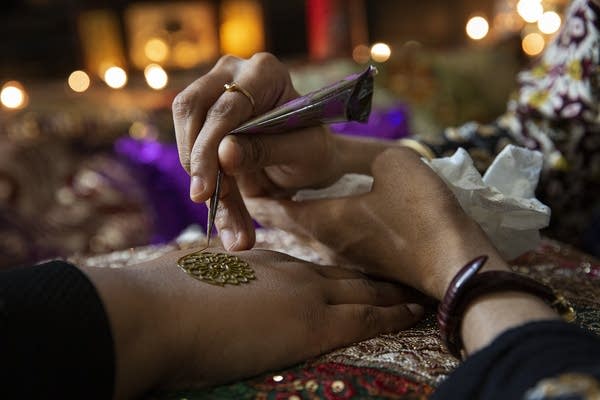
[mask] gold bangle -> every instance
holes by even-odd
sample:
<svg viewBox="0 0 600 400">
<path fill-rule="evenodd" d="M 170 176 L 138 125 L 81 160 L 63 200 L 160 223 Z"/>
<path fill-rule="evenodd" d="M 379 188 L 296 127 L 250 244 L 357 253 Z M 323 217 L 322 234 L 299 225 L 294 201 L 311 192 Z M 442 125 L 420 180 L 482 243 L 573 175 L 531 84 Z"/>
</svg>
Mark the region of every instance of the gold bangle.
<svg viewBox="0 0 600 400">
<path fill-rule="evenodd" d="M 407 138 L 404 138 L 397 141 L 398 145 L 412 149 L 423 157 L 429 160 L 435 158 L 434 152 L 427 146 L 420 142 L 416 140 Z"/>
</svg>

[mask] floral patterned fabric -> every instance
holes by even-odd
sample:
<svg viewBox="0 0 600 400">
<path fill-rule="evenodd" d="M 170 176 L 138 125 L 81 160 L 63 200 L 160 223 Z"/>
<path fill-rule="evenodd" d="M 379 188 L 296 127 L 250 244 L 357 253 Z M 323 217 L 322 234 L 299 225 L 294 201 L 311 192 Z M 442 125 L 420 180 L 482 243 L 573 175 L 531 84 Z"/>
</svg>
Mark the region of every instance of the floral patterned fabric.
<svg viewBox="0 0 600 400">
<path fill-rule="evenodd" d="M 595 255 L 600 254 L 600 155 L 600 120 L 599 81 L 600 43 L 599 18 L 600 10 L 587 0 L 575 0 L 568 9 L 563 28 L 532 68 L 518 74 L 519 89 L 514 98 L 509 101 L 506 113 L 490 124 L 486 125 L 471 122 L 457 128 L 449 128 L 444 133 L 442 142 L 431 144 L 432 149 L 439 155 L 452 154 L 457 147 L 464 147 L 469 151 L 480 169 L 484 170 L 506 144 L 512 143 L 541 151 L 545 157 L 545 173 L 542 178 L 538 197 L 553 209 L 553 219 L 547 234 L 576 245 Z"/>
</svg>

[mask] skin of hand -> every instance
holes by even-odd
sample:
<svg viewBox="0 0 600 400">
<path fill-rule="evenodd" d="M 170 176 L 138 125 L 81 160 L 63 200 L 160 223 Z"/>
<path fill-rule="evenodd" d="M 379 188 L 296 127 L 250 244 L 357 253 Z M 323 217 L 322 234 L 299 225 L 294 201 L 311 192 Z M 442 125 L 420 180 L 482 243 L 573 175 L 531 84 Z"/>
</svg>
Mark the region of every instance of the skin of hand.
<svg viewBox="0 0 600 400">
<path fill-rule="evenodd" d="M 276 252 L 257 250 L 234 253 L 251 264 L 257 278 L 247 285 L 218 287 L 194 279 L 177 267 L 177 259 L 194 251 L 186 250 L 171 253 L 146 263 L 119 269 L 83 268 L 97 289 L 107 311 L 115 343 L 116 357 L 116 398 L 132 398 L 150 389 L 214 385 L 290 365 L 321 354 L 329 350 L 383 333 L 396 331 L 409 327 L 422 317 L 423 307 L 412 303 L 420 297 L 411 289 L 387 282 L 370 280 L 360 273 L 342 268 L 311 264 Z"/>
<path fill-rule="evenodd" d="M 375 159 L 372 170 L 374 184 L 371 193 L 354 197 L 303 202 L 267 199 L 256 199 L 248 202 L 249 208 L 262 224 L 276 226 L 316 240 L 334 253 L 344 256 L 346 261 L 368 273 L 405 283 L 438 300 L 442 299 L 451 281 L 461 267 L 479 255 L 486 254 L 490 257 L 484 270 L 510 270 L 479 226 L 465 214 L 447 186 L 412 150 L 397 148 L 387 150 Z M 462 327 L 462 337 L 468 355 L 485 346 L 507 329 L 535 320 L 557 318 L 556 313 L 541 300 L 525 293 L 505 292 L 481 297 L 475 300 L 465 312 Z"/>
<path fill-rule="evenodd" d="M 360 266 L 367 273 L 405 283 L 437 299 L 442 297 L 446 287 L 459 268 L 471 259 L 482 254 L 488 254 L 492 260 L 501 262 L 500 256 L 476 223 L 463 212 L 458 202 L 446 184 L 411 149 L 397 148 L 388 150 L 377 157 L 372 167 L 373 187 L 371 192 L 363 195 L 343 198 L 297 202 L 293 201 L 267 198 L 248 199 L 246 203 L 252 214 L 263 225 L 284 229 L 315 240 L 323 244 L 334 254 L 341 255 L 349 263 Z"/>
<path fill-rule="evenodd" d="M 246 197 L 258 197 L 287 198 L 300 188 L 329 186 L 347 172 L 364 172 L 376 154 L 389 146 L 375 141 L 343 138 L 332 134 L 323 126 L 278 134 L 226 135 L 254 115 L 259 115 L 299 96 L 292 84 L 287 68 L 273 56 L 267 53 L 259 53 L 246 60 L 230 56 L 222 57 L 213 68 L 177 95 L 173 103 L 173 115 L 180 161 L 191 177 L 190 196 L 193 201 L 200 202 L 207 201 L 214 192 L 218 165 L 224 172 L 223 185 L 215 222 L 225 248 L 232 250 L 245 250 L 255 245 L 254 226 L 242 199 L 242 194 Z M 255 110 L 242 93 L 224 91 L 224 85 L 235 81 L 255 98 Z"/>
</svg>

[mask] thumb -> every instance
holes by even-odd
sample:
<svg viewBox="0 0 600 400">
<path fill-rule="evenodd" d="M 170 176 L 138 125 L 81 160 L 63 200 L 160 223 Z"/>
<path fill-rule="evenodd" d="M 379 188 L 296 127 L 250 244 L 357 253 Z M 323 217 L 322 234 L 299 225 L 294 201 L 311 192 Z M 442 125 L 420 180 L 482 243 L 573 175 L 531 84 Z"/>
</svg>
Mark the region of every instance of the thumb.
<svg viewBox="0 0 600 400">
<path fill-rule="evenodd" d="M 278 134 L 250 134 L 228 135 L 221 142 L 219 148 L 219 161 L 225 172 L 232 175 L 254 171 L 270 166 L 279 165 L 311 165 L 322 161 L 323 157 L 327 156 L 326 152 L 330 150 L 324 143 L 323 137 L 326 133 L 323 127 L 314 127 Z"/>
</svg>

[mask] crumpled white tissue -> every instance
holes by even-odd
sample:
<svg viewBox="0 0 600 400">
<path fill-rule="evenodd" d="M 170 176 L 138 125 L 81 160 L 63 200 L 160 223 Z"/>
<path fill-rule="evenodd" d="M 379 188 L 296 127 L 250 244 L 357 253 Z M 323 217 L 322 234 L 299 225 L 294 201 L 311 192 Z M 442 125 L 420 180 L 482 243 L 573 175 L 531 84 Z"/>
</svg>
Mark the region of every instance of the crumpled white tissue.
<svg viewBox="0 0 600 400">
<path fill-rule="evenodd" d="M 465 212 L 479 224 L 505 259 L 512 259 L 536 247 L 540 240 L 539 230 L 549 225 L 551 209 L 535 198 L 535 192 L 543 162 L 542 153 L 509 144 L 497 157 L 482 177 L 475 167 L 467 151 L 461 148 L 451 157 L 434 159 L 430 161 L 424 160 L 449 186 L 457 198 Z M 298 192 L 293 199 L 298 201 L 325 198 L 341 197 L 366 193 L 371 190 L 373 178 L 364 175 L 348 174 L 330 187 L 318 190 L 303 190 Z"/>
<path fill-rule="evenodd" d="M 550 220 L 551 209 L 535 198 L 535 192 L 543 162 L 542 153 L 509 144 L 497 156 L 482 178 L 469 155 L 463 148 L 458 149 L 452 157 L 435 159 L 427 163 L 446 181 L 467 214 L 477 221 L 505 259 L 512 259 L 536 247 L 540 240 L 539 230 L 547 226 Z"/>
</svg>

